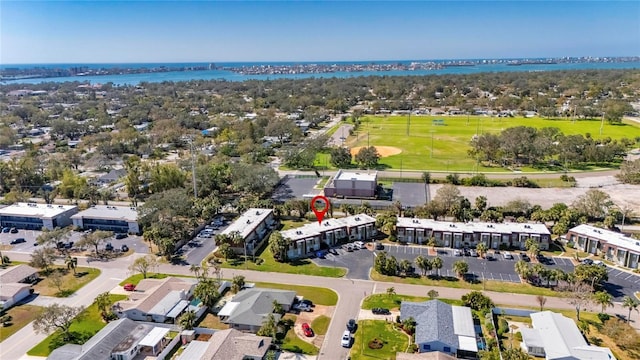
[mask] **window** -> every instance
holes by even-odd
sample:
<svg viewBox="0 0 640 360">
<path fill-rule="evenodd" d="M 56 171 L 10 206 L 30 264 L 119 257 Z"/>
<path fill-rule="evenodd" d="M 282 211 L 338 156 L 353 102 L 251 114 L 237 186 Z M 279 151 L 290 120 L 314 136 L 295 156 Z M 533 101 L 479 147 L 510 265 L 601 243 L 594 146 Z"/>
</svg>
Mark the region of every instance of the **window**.
<svg viewBox="0 0 640 360">
<path fill-rule="evenodd" d="M 423 350 L 431 350 L 431 346 L 428 344 L 423 344 Z"/>
<path fill-rule="evenodd" d="M 443 350 L 445 353 L 449 353 L 451 352 L 451 348 L 446 346 L 445 346 Z"/>
</svg>

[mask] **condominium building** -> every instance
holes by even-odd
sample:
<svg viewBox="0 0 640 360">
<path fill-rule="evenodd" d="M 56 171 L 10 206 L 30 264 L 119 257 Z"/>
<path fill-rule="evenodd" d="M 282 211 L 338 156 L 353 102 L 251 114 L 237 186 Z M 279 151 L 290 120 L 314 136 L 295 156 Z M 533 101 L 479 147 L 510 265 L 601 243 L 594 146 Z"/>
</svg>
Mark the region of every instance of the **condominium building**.
<svg viewBox="0 0 640 360">
<path fill-rule="evenodd" d="M 639 267 L 640 255 L 640 240 L 625 236 L 624 234 L 608 230 L 585 224 L 581 224 L 569 230 L 565 237 L 569 241 L 573 243 L 576 249 L 593 254 L 602 254 L 608 260 L 625 267 L 636 269 Z"/>
</svg>

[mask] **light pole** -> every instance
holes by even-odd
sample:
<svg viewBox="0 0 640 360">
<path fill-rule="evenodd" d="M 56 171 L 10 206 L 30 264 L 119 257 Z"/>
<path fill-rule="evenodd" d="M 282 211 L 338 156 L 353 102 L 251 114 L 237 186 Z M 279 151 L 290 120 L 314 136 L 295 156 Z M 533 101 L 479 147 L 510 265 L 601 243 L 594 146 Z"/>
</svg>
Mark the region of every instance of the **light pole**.
<svg viewBox="0 0 640 360">
<path fill-rule="evenodd" d="M 432 130 L 430 131 L 431 133 L 431 147 L 430 158 L 433 158 L 433 135 L 435 131 L 436 130 Z"/>
</svg>

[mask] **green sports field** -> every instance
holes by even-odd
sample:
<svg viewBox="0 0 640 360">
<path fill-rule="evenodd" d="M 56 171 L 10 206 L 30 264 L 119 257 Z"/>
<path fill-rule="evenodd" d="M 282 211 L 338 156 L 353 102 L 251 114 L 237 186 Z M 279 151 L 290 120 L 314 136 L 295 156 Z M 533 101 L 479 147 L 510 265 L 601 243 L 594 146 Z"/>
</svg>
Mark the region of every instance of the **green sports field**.
<svg viewBox="0 0 640 360">
<path fill-rule="evenodd" d="M 361 124 L 356 134 L 347 139 L 346 145 L 350 147 L 363 146 L 385 146 L 396 147 L 403 151 L 400 154 L 382 158 L 379 163 L 388 168 L 398 170 L 430 170 L 472 172 L 476 170 L 476 162 L 467 153 L 472 136 L 478 133 L 498 133 L 509 127 L 528 126 L 537 128 L 550 127 L 558 127 L 565 135 L 590 133 L 593 139 L 609 137 L 613 139 L 640 137 L 640 125 L 628 123 L 612 125 L 605 121 L 600 134 L 601 120 L 579 120 L 574 122 L 570 120 L 552 120 L 537 118 L 504 118 L 477 116 L 445 116 L 414 116 L 410 117 L 409 135 L 407 137 L 407 116 L 370 116 L 361 118 Z M 480 166 L 479 172 L 493 172 L 506 171 L 502 168 L 492 168 Z M 434 119 L 443 119 L 442 124 L 434 124 Z M 524 167 L 522 171 L 536 171 Z"/>
</svg>

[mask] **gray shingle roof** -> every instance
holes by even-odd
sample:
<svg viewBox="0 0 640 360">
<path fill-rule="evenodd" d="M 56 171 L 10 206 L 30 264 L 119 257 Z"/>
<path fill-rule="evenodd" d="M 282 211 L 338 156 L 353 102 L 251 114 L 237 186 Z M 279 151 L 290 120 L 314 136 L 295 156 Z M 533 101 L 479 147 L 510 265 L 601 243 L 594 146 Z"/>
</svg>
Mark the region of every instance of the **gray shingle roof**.
<svg viewBox="0 0 640 360">
<path fill-rule="evenodd" d="M 258 326 L 261 326 L 268 315 L 273 313 L 273 303 L 275 299 L 280 305 L 291 305 L 296 295 L 295 291 L 290 291 L 259 288 L 246 289 L 238 293 L 230 302 L 238 304 L 227 320 L 228 323 Z M 277 322 L 280 318 L 280 314 L 273 314 Z"/>
<path fill-rule="evenodd" d="M 438 300 L 433 300 L 422 303 L 406 302 L 401 302 L 400 314 L 400 320 L 402 321 L 412 316 L 416 323 L 415 341 L 417 344 L 438 341 L 446 344 L 450 344 L 453 348 L 458 348 L 458 337 L 454 331 L 454 323 L 451 305 L 445 303 Z"/>
<path fill-rule="evenodd" d="M 37 273 L 36 269 L 30 266 L 23 264 L 21 264 L 16 266 L 10 267 L 0 272 L 0 282 L 5 283 L 16 283 L 20 282 L 26 278 Z"/>
</svg>

